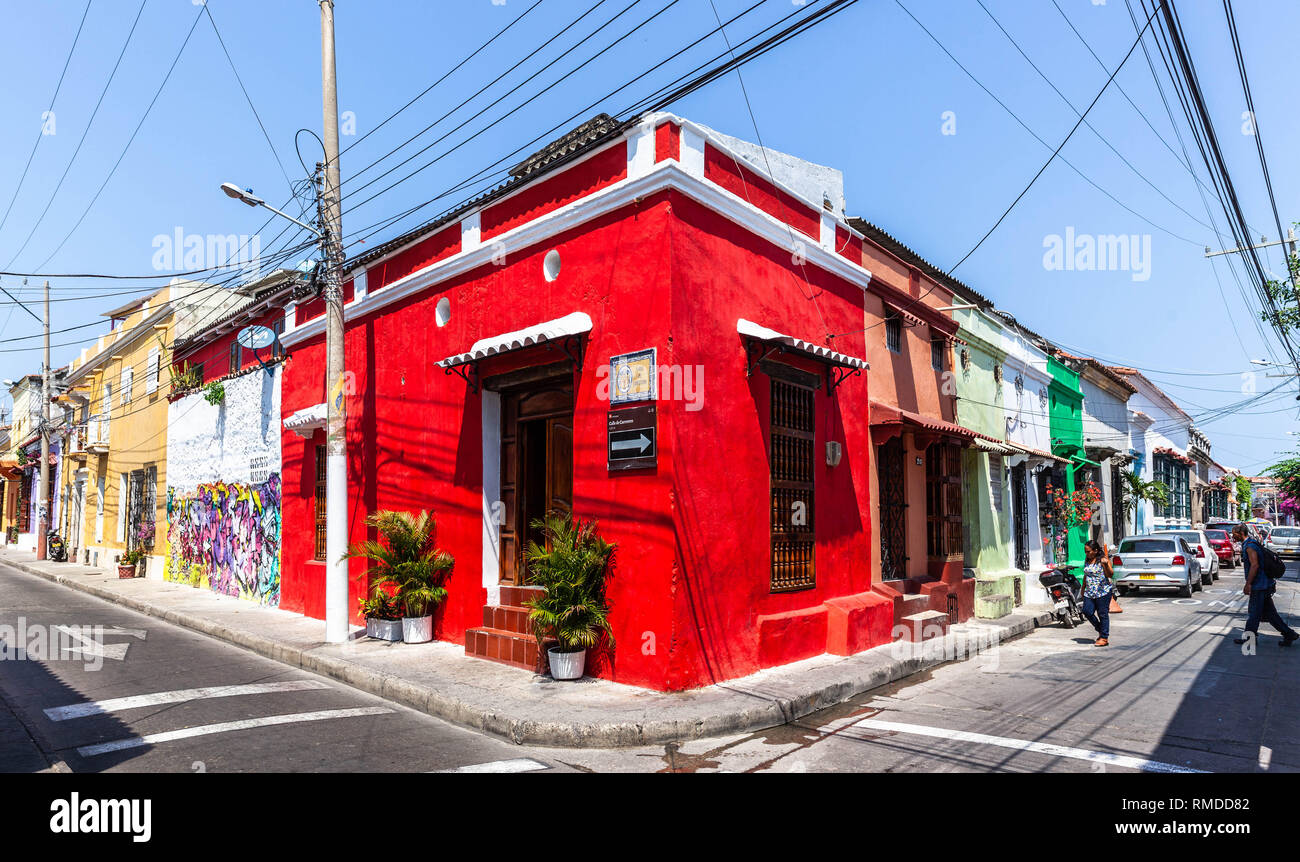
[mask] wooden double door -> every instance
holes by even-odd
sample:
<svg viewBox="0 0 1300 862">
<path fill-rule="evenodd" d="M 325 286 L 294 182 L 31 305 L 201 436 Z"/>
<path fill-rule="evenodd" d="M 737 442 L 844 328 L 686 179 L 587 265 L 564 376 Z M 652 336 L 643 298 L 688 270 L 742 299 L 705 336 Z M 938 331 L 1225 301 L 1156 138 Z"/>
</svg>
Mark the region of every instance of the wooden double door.
<svg viewBox="0 0 1300 862">
<path fill-rule="evenodd" d="M 528 582 L 525 552 L 529 542 L 544 543 L 544 535 L 533 523 L 552 511 L 567 515 L 572 512 L 573 466 L 573 380 L 571 371 L 501 390 L 501 500 L 504 508 L 500 534 L 500 580 L 502 584 L 521 586 Z"/>
</svg>

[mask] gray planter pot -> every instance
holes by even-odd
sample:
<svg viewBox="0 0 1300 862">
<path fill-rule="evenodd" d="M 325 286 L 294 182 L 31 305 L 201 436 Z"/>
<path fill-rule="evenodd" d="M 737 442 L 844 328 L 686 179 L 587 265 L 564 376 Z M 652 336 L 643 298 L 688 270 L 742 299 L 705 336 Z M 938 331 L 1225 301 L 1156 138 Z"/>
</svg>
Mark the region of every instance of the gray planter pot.
<svg viewBox="0 0 1300 862">
<path fill-rule="evenodd" d="M 402 620 L 385 620 L 367 617 L 366 622 L 366 632 L 368 637 L 385 641 L 398 642 L 403 641 Z"/>
</svg>

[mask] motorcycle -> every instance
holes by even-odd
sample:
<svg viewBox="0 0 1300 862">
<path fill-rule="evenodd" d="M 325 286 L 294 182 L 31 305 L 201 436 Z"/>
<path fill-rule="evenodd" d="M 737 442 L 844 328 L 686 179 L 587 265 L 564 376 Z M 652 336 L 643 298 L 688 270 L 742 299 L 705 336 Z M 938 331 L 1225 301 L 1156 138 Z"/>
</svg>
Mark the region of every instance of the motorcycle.
<svg viewBox="0 0 1300 862">
<path fill-rule="evenodd" d="M 47 537 L 47 549 L 49 560 L 56 562 L 66 562 L 68 558 L 66 542 L 62 538 L 57 531 L 50 531 Z"/>
<path fill-rule="evenodd" d="M 1082 590 L 1079 582 L 1072 573 L 1078 566 L 1059 566 L 1039 574 L 1040 584 L 1048 591 L 1053 603 L 1053 615 L 1067 628 L 1072 628 L 1084 621 L 1082 609 Z"/>
</svg>

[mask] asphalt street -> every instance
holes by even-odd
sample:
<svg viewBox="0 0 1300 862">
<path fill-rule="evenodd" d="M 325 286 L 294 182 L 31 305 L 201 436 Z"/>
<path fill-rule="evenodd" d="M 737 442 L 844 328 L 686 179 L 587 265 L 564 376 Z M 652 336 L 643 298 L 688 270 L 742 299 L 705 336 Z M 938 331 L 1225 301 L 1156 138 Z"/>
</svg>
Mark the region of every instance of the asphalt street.
<svg viewBox="0 0 1300 862">
<path fill-rule="evenodd" d="M 552 761 L 530 760 L 534 753 L 495 737 L 469 731 L 327 679 L 0 565 L 0 626 L 13 646 L 0 663 L 0 772 L 28 772 L 51 768 L 83 772 L 418 772 L 454 769 L 520 771 L 561 768 Z M 104 625 L 104 656 L 86 655 L 83 646 L 64 634 L 62 645 L 72 645 L 56 659 L 17 660 L 49 630 Z M 26 638 L 14 645 L 21 619 Z"/>
<path fill-rule="evenodd" d="M 1092 629 L 1053 626 L 770 731 L 663 746 L 602 751 L 526 748 L 454 725 L 0 565 L 0 627 L 12 645 L 22 624 L 29 648 L 54 627 L 106 626 L 101 654 L 65 637 L 58 659 L 17 660 L 12 648 L 0 666 L 0 772 L 39 770 L 181 772 L 295 771 L 682 772 L 1004 772 L 1247 772 L 1300 770 L 1300 743 L 1293 732 L 1300 705 L 1300 646 L 1280 650 L 1277 636 L 1265 625 L 1253 653 L 1233 643 L 1246 614 L 1239 570 L 1224 570 L 1219 581 L 1185 600 L 1168 591 L 1125 597 L 1123 614 L 1112 618 L 1111 647 L 1094 648 Z M 1300 627 L 1300 564 L 1292 563 L 1276 598 L 1283 615 Z"/>
</svg>

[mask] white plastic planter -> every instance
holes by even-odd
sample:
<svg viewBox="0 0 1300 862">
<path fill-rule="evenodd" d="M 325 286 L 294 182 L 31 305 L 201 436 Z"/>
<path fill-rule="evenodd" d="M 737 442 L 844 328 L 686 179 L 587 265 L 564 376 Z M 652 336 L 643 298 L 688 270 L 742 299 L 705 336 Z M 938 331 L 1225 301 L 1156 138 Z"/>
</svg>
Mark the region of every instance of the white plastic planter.
<svg viewBox="0 0 1300 862">
<path fill-rule="evenodd" d="M 404 617 L 401 621 L 402 627 L 402 640 L 408 643 L 424 643 L 432 640 L 433 630 L 433 619 L 432 615 L 416 618 L 408 618 Z"/>
<path fill-rule="evenodd" d="M 367 618 L 367 637 L 394 642 L 401 642 L 403 638 L 403 626 L 401 620 L 385 620 L 374 618 Z"/>
<path fill-rule="evenodd" d="M 548 659 L 552 677 L 557 680 L 567 680 L 578 679 L 584 676 L 586 651 L 568 652 L 563 652 L 556 648 L 550 648 L 548 652 Z"/>
</svg>

